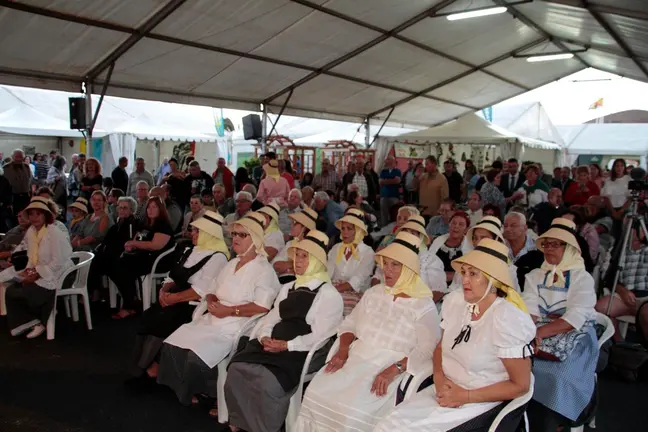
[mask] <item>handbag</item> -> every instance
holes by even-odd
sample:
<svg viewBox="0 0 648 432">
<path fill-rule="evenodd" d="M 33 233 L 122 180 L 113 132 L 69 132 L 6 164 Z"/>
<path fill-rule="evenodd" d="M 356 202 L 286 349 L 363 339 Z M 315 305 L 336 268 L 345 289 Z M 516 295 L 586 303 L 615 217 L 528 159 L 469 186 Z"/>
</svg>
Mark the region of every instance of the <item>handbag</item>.
<svg viewBox="0 0 648 432">
<path fill-rule="evenodd" d="M 586 334 L 585 330 L 588 324 L 586 323 L 582 330 L 572 330 L 568 332 L 562 333 L 546 338 L 542 339 L 536 355 L 538 358 L 551 361 L 565 361 L 576 346 L 578 340 Z M 554 320 L 548 317 L 543 317 L 538 319 L 536 325 L 539 327 L 543 325 L 548 324 Z"/>
<path fill-rule="evenodd" d="M 613 372 L 621 379 L 628 382 L 635 382 L 642 376 L 648 375 L 648 351 L 639 344 L 623 343 L 619 343 L 611 347 L 608 365 Z"/>
<path fill-rule="evenodd" d="M 24 270 L 27 266 L 29 260 L 26 249 L 25 250 L 12 253 L 10 260 L 16 271 L 20 271 Z"/>
</svg>

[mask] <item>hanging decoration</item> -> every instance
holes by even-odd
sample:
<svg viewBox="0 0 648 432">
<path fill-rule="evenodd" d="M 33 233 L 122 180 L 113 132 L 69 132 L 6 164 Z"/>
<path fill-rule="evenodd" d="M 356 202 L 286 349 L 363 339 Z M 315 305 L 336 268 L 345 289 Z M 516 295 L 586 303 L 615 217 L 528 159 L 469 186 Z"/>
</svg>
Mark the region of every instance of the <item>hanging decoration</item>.
<svg viewBox="0 0 648 432">
<path fill-rule="evenodd" d="M 464 162 L 467 160 L 466 154 L 467 153 L 463 152 L 461 157 L 461 161 Z"/>
</svg>

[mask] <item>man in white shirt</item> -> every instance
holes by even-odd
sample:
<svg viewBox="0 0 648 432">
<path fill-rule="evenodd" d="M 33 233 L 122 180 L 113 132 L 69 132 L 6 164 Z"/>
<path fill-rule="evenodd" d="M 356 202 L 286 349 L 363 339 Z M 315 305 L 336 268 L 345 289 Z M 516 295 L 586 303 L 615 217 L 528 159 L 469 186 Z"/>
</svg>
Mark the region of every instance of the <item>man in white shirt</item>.
<svg viewBox="0 0 648 432">
<path fill-rule="evenodd" d="M 471 223 L 470 225 L 471 227 L 478 223 L 483 217 L 483 212 L 482 208 L 483 204 L 481 197 L 478 191 L 473 191 L 470 196 L 467 203 L 468 207 L 468 211 L 467 212 L 470 218 Z"/>
</svg>

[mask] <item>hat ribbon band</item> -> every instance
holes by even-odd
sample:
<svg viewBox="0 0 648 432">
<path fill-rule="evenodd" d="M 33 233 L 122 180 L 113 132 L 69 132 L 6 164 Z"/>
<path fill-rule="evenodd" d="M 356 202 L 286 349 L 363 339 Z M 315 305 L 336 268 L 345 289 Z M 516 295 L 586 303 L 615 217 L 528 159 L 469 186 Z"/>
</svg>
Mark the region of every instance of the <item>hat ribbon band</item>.
<svg viewBox="0 0 648 432">
<path fill-rule="evenodd" d="M 263 223 L 260 221 L 252 217 L 247 217 L 246 219 L 253 221 L 258 224 L 259 224 L 259 225 L 263 230 L 264 228 Z"/>
<path fill-rule="evenodd" d="M 300 214 L 302 214 L 314 222 L 317 222 L 317 219 L 307 212 L 305 211 L 301 211 Z"/>
<path fill-rule="evenodd" d="M 482 246 L 478 246 L 473 250 L 482 252 L 490 255 L 501 260 L 502 261 L 508 264 L 508 258 L 506 255 L 492 249 Z"/>
<path fill-rule="evenodd" d="M 273 207 L 271 206 L 266 206 L 265 209 L 271 209 L 278 217 L 279 215 L 279 211 Z"/>
<path fill-rule="evenodd" d="M 351 216 L 356 218 L 360 220 L 364 223 L 364 219 L 360 216 L 354 213 L 350 212 L 345 215 L 346 216 Z"/>
<path fill-rule="evenodd" d="M 565 225 L 559 224 L 553 224 L 550 226 L 550 230 L 552 228 L 560 229 L 566 231 L 575 236 L 576 235 L 576 231 L 569 227 Z"/>
<path fill-rule="evenodd" d="M 415 246 L 410 243 L 407 242 L 397 238 L 392 241 L 392 243 L 399 244 L 404 246 L 414 252 L 418 255 L 419 253 L 419 249 Z"/>
<path fill-rule="evenodd" d="M 407 221 L 413 223 L 414 223 L 419 225 L 425 229 L 426 228 L 424 223 L 418 220 L 411 219 L 411 220 Z"/>
<path fill-rule="evenodd" d="M 326 246 L 324 242 L 314 237 L 310 237 L 308 236 L 304 238 L 304 241 L 308 240 L 314 243 L 325 251 L 326 251 Z"/>
<path fill-rule="evenodd" d="M 203 218 L 207 219 L 207 220 L 220 226 L 222 226 L 222 222 L 221 222 L 215 218 L 212 217 L 207 215 L 203 215 Z"/>
<path fill-rule="evenodd" d="M 491 220 L 481 220 L 475 227 L 475 228 L 479 228 L 480 225 L 490 224 L 495 226 L 496 227 L 500 230 L 501 230 L 501 225 Z"/>
</svg>

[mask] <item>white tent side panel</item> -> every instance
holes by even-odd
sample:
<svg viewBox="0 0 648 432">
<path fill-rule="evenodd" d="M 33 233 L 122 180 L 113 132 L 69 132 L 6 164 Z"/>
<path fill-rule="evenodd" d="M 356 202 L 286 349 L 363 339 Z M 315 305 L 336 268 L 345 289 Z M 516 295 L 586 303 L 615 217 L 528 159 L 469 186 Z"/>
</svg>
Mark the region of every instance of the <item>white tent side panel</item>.
<svg viewBox="0 0 648 432">
<path fill-rule="evenodd" d="M 4 158 L 9 157 L 15 149 L 21 149 L 27 152 L 27 156 L 33 156 L 33 152 L 42 153 L 48 153 L 52 150 L 58 149 L 58 139 L 55 137 L 46 137 L 26 135 L 17 135 L 0 133 L 0 151 L 3 155 Z"/>
</svg>

